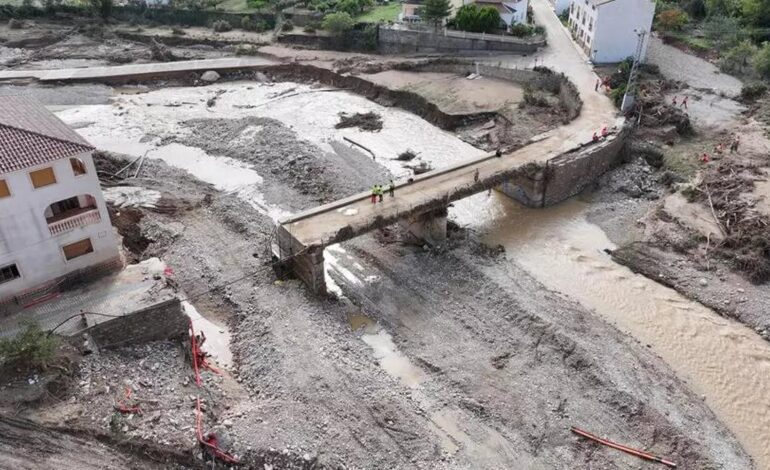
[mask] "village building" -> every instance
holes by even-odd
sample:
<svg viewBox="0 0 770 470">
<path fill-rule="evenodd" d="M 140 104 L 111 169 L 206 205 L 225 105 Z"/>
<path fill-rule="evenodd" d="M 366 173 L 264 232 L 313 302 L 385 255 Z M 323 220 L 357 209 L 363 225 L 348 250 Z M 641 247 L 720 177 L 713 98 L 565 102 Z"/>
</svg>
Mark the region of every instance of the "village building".
<svg viewBox="0 0 770 470">
<path fill-rule="evenodd" d="M 485 7 L 490 6 L 496 9 L 500 15 L 502 24 L 501 27 L 509 30 L 512 25 L 517 24 L 527 24 L 527 18 L 528 0 L 465 0 L 465 4 L 475 4 L 481 7 Z"/>
<path fill-rule="evenodd" d="M 92 157 L 92 146 L 38 102 L 24 96 L 0 96 L 0 302 L 15 301 L 20 304 L 24 298 L 95 271 L 105 271 L 121 265 L 118 247 L 102 193 Z"/>
<path fill-rule="evenodd" d="M 650 38 L 650 32 L 655 10 L 655 0 L 573 0 L 570 7 L 568 25 L 574 39 L 593 63 L 615 63 L 635 55 L 640 38 L 643 40 L 640 60 L 644 62 Z"/>
</svg>

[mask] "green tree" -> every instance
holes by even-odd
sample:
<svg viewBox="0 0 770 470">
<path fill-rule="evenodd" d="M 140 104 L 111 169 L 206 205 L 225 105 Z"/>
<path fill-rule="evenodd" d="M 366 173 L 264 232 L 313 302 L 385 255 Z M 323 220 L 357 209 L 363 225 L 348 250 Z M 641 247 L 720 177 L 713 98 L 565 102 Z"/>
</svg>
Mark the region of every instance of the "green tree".
<svg viewBox="0 0 770 470">
<path fill-rule="evenodd" d="M 740 12 L 741 6 L 740 0 L 705 0 L 706 6 L 706 11 L 708 16 L 718 15 L 731 16 L 736 16 Z"/>
<path fill-rule="evenodd" d="M 752 64 L 756 73 L 765 78 L 770 78 L 770 43 L 764 42 L 761 47 L 757 50 L 752 58 Z"/>
<path fill-rule="evenodd" d="M 477 26 L 480 32 L 491 32 L 499 29 L 502 21 L 497 9 L 491 6 L 486 6 L 479 9 L 478 13 Z"/>
<path fill-rule="evenodd" d="M 423 6 L 421 15 L 424 20 L 430 24 L 433 24 L 437 29 L 450 14 L 451 12 L 451 5 L 448 0 L 425 0 Z"/>
<path fill-rule="evenodd" d="M 98 13 L 101 17 L 105 19 L 111 16 L 113 4 L 113 0 L 90 0 L 91 9 L 94 13 Z"/>
<path fill-rule="evenodd" d="M 343 12 L 347 13 L 352 16 L 360 12 L 360 6 L 358 0 L 340 0 L 337 4 L 335 9 L 339 12 Z"/>
<path fill-rule="evenodd" d="M 743 0 L 741 7 L 741 11 L 746 21 L 750 24 L 757 27 L 766 27 L 770 26 L 770 1 L 766 0 Z"/>
<path fill-rule="evenodd" d="M 346 12 L 335 12 L 325 16 L 322 22 L 322 28 L 338 35 L 341 35 L 352 29 L 355 23 L 351 15 Z"/>
<path fill-rule="evenodd" d="M 700 28 L 707 39 L 711 40 L 716 48 L 722 50 L 736 46 L 739 40 L 739 34 L 741 27 L 738 19 L 733 17 L 728 17 L 720 15 L 715 15 L 710 17 L 702 23 Z"/>
</svg>

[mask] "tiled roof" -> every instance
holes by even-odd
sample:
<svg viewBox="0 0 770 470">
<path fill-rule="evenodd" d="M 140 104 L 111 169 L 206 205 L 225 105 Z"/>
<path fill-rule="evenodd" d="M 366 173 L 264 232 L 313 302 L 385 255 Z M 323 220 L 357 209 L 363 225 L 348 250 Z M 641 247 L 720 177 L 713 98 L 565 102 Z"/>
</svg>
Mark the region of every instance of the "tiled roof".
<svg viewBox="0 0 770 470">
<path fill-rule="evenodd" d="M 73 156 L 94 149 L 82 137 L 51 113 L 40 103 L 30 98 L 14 95 L 12 96 L 0 96 L 0 173 L 6 173 L 56 160 Z"/>
</svg>

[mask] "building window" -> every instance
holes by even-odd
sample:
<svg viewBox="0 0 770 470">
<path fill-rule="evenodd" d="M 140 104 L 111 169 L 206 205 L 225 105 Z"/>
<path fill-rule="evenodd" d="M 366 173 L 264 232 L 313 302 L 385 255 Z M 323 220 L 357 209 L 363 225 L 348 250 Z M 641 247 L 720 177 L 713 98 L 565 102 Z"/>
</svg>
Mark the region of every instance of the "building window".
<svg viewBox="0 0 770 470">
<path fill-rule="evenodd" d="M 73 259 L 93 252 L 92 244 L 90 238 L 85 239 L 62 247 L 66 260 L 68 261 Z"/>
<path fill-rule="evenodd" d="M 31 172 L 30 171 L 30 175 L 32 182 L 34 188 L 39 188 L 50 185 L 56 183 L 56 178 L 52 167 L 42 169 Z"/>
<path fill-rule="evenodd" d="M 87 173 L 85 164 L 81 159 L 77 158 L 70 158 L 71 167 L 75 176 L 83 175 Z"/>
<path fill-rule="evenodd" d="M 6 283 L 11 281 L 20 277 L 20 274 L 16 264 L 12 264 L 0 268 L 0 284 Z"/>
<path fill-rule="evenodd" d="M 11 195 L 9 187 L 6 181 L 7 180 L 0 180 L 0 198 L 3 198 L 8 197 Z"/>
</svg>

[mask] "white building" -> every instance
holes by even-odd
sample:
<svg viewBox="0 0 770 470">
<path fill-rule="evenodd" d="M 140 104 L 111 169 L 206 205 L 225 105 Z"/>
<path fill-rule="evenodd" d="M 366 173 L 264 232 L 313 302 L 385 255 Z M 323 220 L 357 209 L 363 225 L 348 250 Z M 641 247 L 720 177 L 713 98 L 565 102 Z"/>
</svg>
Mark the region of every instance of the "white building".
<svg viewBox="0 0 770 470">
<path fill-rule="evenodd" d="M 476 4 L 479 8 L 490 6 L 496 9 L 500 15 L 503 26 L 508 29 L 515 24 L 527 24 L 527 18 L 528 0 L 464 0 L 464 4 Z"/>
<path fill-rule="evenodd" d="M 39 103 L 23 96 L 0 96 L 0 302 L 15 300 L 22 302 L 24 297 L 52 287 L 63 280 L 120 264 L 119 252 L 92 158 L 93 147 Z"/>
<path fill-rule="evenodd" d="M 576 41 L 584 50 L 594 63 L 610 63 L 619 62 L 635 54 L 639 37 L 637 32 L 645 32 L 641 60 L 645 60 L 655 8 L 655 0 L 572 0 L 569 17 L 569 28 Z"/>
</svg>

